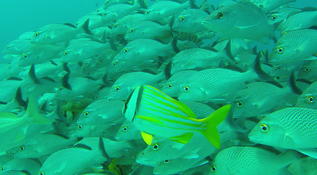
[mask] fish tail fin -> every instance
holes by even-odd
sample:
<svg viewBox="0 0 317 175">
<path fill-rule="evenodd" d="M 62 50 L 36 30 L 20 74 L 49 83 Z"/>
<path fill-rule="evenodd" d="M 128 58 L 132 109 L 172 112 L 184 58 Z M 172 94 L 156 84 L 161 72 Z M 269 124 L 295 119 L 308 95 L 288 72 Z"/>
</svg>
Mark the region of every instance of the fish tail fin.
<svg viewBox="0 0 317 175">
<path fill-rule="evenodd" d="M 27 110 L 26 111 L 27 116 L 29 116 L 32 120 L 34 122 L 40 124 L 49 124 L 51 121 L 47 118 L 40 114 L 38 106 L 36 101 L 34 97 L 29 97 Z"/>
<path fill-rule="evenodd" d="M 223 121 L 225 120 L 231 108 L 231 105 L 229 104 L 224 106 L 223 106 L 215 111 L 207 117 L 203 119 L 202 118 L 202 122 L 206 124 L 207 127 L 206 130 L 202 131 L 202 133 L 213 146 L 219 149 L 221 147 L 220 140 L 220 136 L 217 130 L 217 126 Z"/>
</svg>

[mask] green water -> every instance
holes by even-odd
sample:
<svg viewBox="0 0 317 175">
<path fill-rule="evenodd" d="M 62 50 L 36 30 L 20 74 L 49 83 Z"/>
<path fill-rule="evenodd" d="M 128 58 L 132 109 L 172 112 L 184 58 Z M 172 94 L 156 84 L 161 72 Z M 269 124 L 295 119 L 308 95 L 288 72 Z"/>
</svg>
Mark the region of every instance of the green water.
<svg viewBox="0 0 317 175">
<path fill-rule="evenodd" d="M 315 175 L 317 171 L 316 119 L 317 77 L 316 67 L 317 45 L 317 0 L 215 0 L 95 0 L 42 2 L 43 1 L 0 1 L 1 31 L 0 60 L 0 175 L 214 175 Z"/>
</svg>

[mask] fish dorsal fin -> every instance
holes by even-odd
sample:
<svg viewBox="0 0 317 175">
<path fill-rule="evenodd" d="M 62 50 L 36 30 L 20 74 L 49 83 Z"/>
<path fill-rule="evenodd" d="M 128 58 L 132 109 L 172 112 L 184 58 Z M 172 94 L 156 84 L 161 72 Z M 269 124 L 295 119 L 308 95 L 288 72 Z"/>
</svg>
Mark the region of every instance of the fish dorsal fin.
<svg viewBox="0 0 317 175">
<path fill-rule="evenodd" d="M 153 139 L 154 139 L 152 135 L 145 132 L 141 132 L 141 136 L 144 141 L 147 145 L 152 145 Z"/>
<path fill-rule="evenodd" d="M 193 136 L 193 133 L 186 133 L 178 136 L 176 136 L 169 138 L 171 140 L 179 143 L 186 144 L 190 141 Z"/>
</svg>

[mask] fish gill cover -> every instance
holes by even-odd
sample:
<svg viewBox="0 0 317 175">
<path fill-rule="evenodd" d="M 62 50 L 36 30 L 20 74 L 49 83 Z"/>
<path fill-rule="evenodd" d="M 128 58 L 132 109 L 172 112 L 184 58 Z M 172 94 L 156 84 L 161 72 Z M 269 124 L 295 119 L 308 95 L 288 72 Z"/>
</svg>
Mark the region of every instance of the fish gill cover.
<svg viewBox="0 0 317 175">
<path fill-rule="evenodd" d="M 9 43 L 3 51 L 4 55 L 0 68 L 0 175 L 178 175 L 317 175 L 317 84 L 317 8 L 312 4 L 291 0 L 222 0 L 218 1 L 194 0 L 106 0 L 103 5 L 74 23 L 49 24 L 24 33 Z"/>
</svg>

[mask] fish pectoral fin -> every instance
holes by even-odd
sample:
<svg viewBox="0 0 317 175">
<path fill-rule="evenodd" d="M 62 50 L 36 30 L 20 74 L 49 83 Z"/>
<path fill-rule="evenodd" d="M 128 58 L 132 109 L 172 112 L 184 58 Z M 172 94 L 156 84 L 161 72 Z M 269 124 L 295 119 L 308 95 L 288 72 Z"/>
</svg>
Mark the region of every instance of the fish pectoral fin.
<svg viewBox="0 0 317 175">
<path fill-rule="evenodd" d="M 187 155 L 183 158 L 188 159 L 195 159 L 199 158 L 199 155 L 195 153 L 194 153 Z"/>
<path fill-rule="evenodd" d="M 312 56 L 304 59 L 305 60 L 309 61 L 316 60 L 317 58 L 317 56 L 315 55 Z"/>
<path fill-rule="evenodd" d="M 301 152 L 301 153 L 306 155 L 315 159 L 317 159 L 317 148 L 313 148 L 309 149 L 302 149 L 296 150 L 300 152 Z"/>
<path fill-rule="evenodd" d="M 184 144 L 186 144 L 190 141 L 193 136 L 193 133 L 186 133 L 178 136 L 170 137 L 169 140 L 173 140 L 172 141 Z"/>
<path fill-rule="evenodd" d="M 154 139 L 153 135 L 149 134 L 145 132 L 141 132 L 141 136 L 144 141 L 147 145 L 152 145 L 153 139 Z"/>
</svg>

